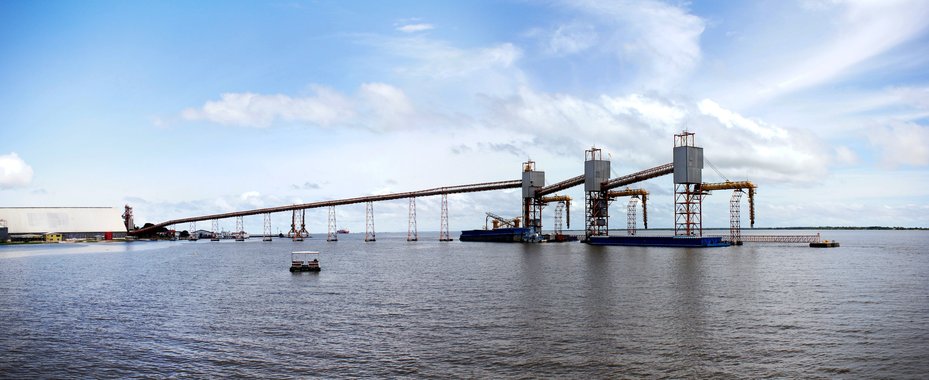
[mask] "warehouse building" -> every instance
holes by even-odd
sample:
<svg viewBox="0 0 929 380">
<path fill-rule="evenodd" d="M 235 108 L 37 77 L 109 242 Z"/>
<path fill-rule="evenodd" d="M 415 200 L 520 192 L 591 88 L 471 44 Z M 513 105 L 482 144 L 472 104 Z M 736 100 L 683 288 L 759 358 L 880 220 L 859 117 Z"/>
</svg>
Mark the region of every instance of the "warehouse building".
<svg viewBox="0 0 929 380">
<path fill-rule="evenodd" d="M 10 238 L 16 241 L 17 237 L 32 236 L 61 235 L 60 239 L 103 239 L 122 238 L 126 236 L 126 230 L 123 223 L 121 210 L 110 207 L 0 207 L 0 220 L 4 220 Z"/>
</svg>

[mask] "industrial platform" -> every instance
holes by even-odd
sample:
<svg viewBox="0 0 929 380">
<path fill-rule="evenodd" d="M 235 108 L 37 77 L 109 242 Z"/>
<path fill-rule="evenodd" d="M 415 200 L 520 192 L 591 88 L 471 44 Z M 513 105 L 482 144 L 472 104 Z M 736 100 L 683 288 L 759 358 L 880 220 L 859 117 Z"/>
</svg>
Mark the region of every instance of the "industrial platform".
<svg viewBox="0 0 929 380">
<path fill-rule="evenodd" d="M 657 247 L 688 247 L 697 248 L 720 247 L 726 247 L 730 245 L 728 242 L 722 241 L 722 237 L 696 237 L 674 236 L 593 236 L 584 242 L 591 245 L 612 246 L 634 246 Z"/>
<path fill-rule="evenodd" d="M 528 228 L 498 228 L 487 230 L 482 229 L 474 230 L 468 230 L 462 231 L 459 240 L 465 242 L 476 242 L 528 242 L 527 235 L 532 233 L 532 229 Z"/>
</svg>

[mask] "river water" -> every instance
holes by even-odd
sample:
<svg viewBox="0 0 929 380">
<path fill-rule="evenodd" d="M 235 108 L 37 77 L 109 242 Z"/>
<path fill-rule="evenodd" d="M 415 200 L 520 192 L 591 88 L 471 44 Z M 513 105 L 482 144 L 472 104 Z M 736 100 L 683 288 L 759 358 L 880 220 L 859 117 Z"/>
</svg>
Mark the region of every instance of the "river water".
<svg viewBox="0 0 929 380">
<path fill-rule="evenodd" d="M 281 238 L 271 242 L 139 242 L 0 247 L 0 377 L 312 377 L 459 377 L 840 378 L 926 378 L 929 366 L 929 231 L 826 231 L 824 237 L 842 242 L 840 249 L 813 249 L 799 245 L 757 245 L 704 249 L 593 247 L 578 243 L 525 245 L 436 241 L 437 236 L 423 236 L 420 242 L 405 242 L 405 235 L 380 234 L 378 242 L 364 243 L 361 235 L 343 235 L 338 243 L 313 238 L 299 244 Z M 291 250 L 319 249 L 322 273 L 289 273 Z"/>
</svg>

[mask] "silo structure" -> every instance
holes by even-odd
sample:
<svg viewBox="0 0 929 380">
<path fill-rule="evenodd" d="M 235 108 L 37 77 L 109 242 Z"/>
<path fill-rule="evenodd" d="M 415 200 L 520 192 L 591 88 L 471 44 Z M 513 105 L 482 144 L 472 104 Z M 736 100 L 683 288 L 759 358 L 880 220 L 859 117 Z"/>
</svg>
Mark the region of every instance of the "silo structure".
<svg viewBox="0 0 929 380">
<path fill-rule="evenodd" d="M 542 223 L 541 219 L 542 215 L 541 211 L 542 206 L 538 192 L 541 188 L 545 186 L 545 175 L 544 171 L 538 171 L 535 167 L 535 162 L 531 160 L 523 163 L 522 184 L 523 208 L 523 216 L 525 227 L 533 229 L 538 233 L 541 233 Z"/>
<path fill-rule="evenodd" d="M 673 167 L 675 202 L 675 236 L 702 236 L 702 195 L 698 188 L 702 180 L 703 158 L 703 148 L 695 146 L 694 133 L 685 131 L 675 135 L 673 155 Z"/>
<path fill-rule="evenodd" d="M 609 180 L 610 170 L 610 161 L 602 159 L 602 149 L 594 148 L 585 151 L 585 203 L 586 225 L 586 240 L 593 236 L 608 236 L 608 200 L 606 193 L 602 187 L 602 183 Z"/>
</svg>

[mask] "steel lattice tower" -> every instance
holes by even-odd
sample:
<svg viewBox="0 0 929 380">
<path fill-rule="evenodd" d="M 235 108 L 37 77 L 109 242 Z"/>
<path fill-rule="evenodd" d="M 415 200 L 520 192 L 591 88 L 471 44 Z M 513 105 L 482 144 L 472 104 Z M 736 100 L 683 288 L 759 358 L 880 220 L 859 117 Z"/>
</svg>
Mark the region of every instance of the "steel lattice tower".
<svg viewBox="0 0 929 380">
<path fill-rule="evenodd" d="M 376 236 L 374 228 L 374 219 L 373 202 L 369 201 L 370 202 L 366 202 L 366 232 L 364 242 L 372 242 L 376 241 Z"/>
<path fill-rule="evenodd" d="M 637 230 L 636 229 L 637 218 L 636 211 L 639 200 L 635 195 L 629 199 L 627 206 L 627 235 L 636 235 Z"/>
<path fill-rule="evenodd" d="M 742 243 L 740 221 L 740 204 L 742 195 L 742 191 L 738 189 L 734 190 L 730 200 L 730 242 L 737 245 Z"/>
<path fill-rule="evenodd" d="M 335 206 L 328 206 L 328 228 L 327 241 L 338 241 L 337 233 L 338 235 L 336 219 Z"/>
<path fill-rule="evenodd" d="M 263 241 L 272 241 L 272 235 L 271 214 L 266 212 L 263 217 L 264 221 L 263 235 Z"/>
<path fill-rule="evenodd" d="M 195 241 L 199 239 L 199 234 L 196 234 L 196 230 L 197 230 L 196 226 L 196 222 L 190 222 L 189 227 L 189 233 L 188 240 Z"/>
<path fill-rule="evenodd" d="M 219 237 L 218 233 L 219 227 L 219 220 L 217 219 L 212 219 L 211 241 L 219 241 Z"/>
<path fill-rule="evenodd" d="M 240 239 L 244 239 L 245 234 L 244 227 L 244 217 L 242 216 L 236 216 L 236 226 L 235 237 L 237 240 Z"/>
<path fill-rule="evenodd" d="M 555 235 L 563 235 L 563 215 L 565 207 L 566 206 L 564 202 L 557 202 L 555 210 L 554 221 L 554 231 L 553 231 Z"/>
<path fill-rule="evenodd" d="M 408 234 L 407 241 L 418 241 L 418 235 L 416 219 L 416 201 L 415 197 L 409 197 L 409 211 Z"/>
<path fill-rule="evenodd" d="M 440 235 L 439 240 L 444 242 L 448 241 L 452 241 L 449 235 L 448 216 L 448 203 L 447 194 L 443 193 L 441 196 L 441 210 L 440 231 Z"/>
</svg>

